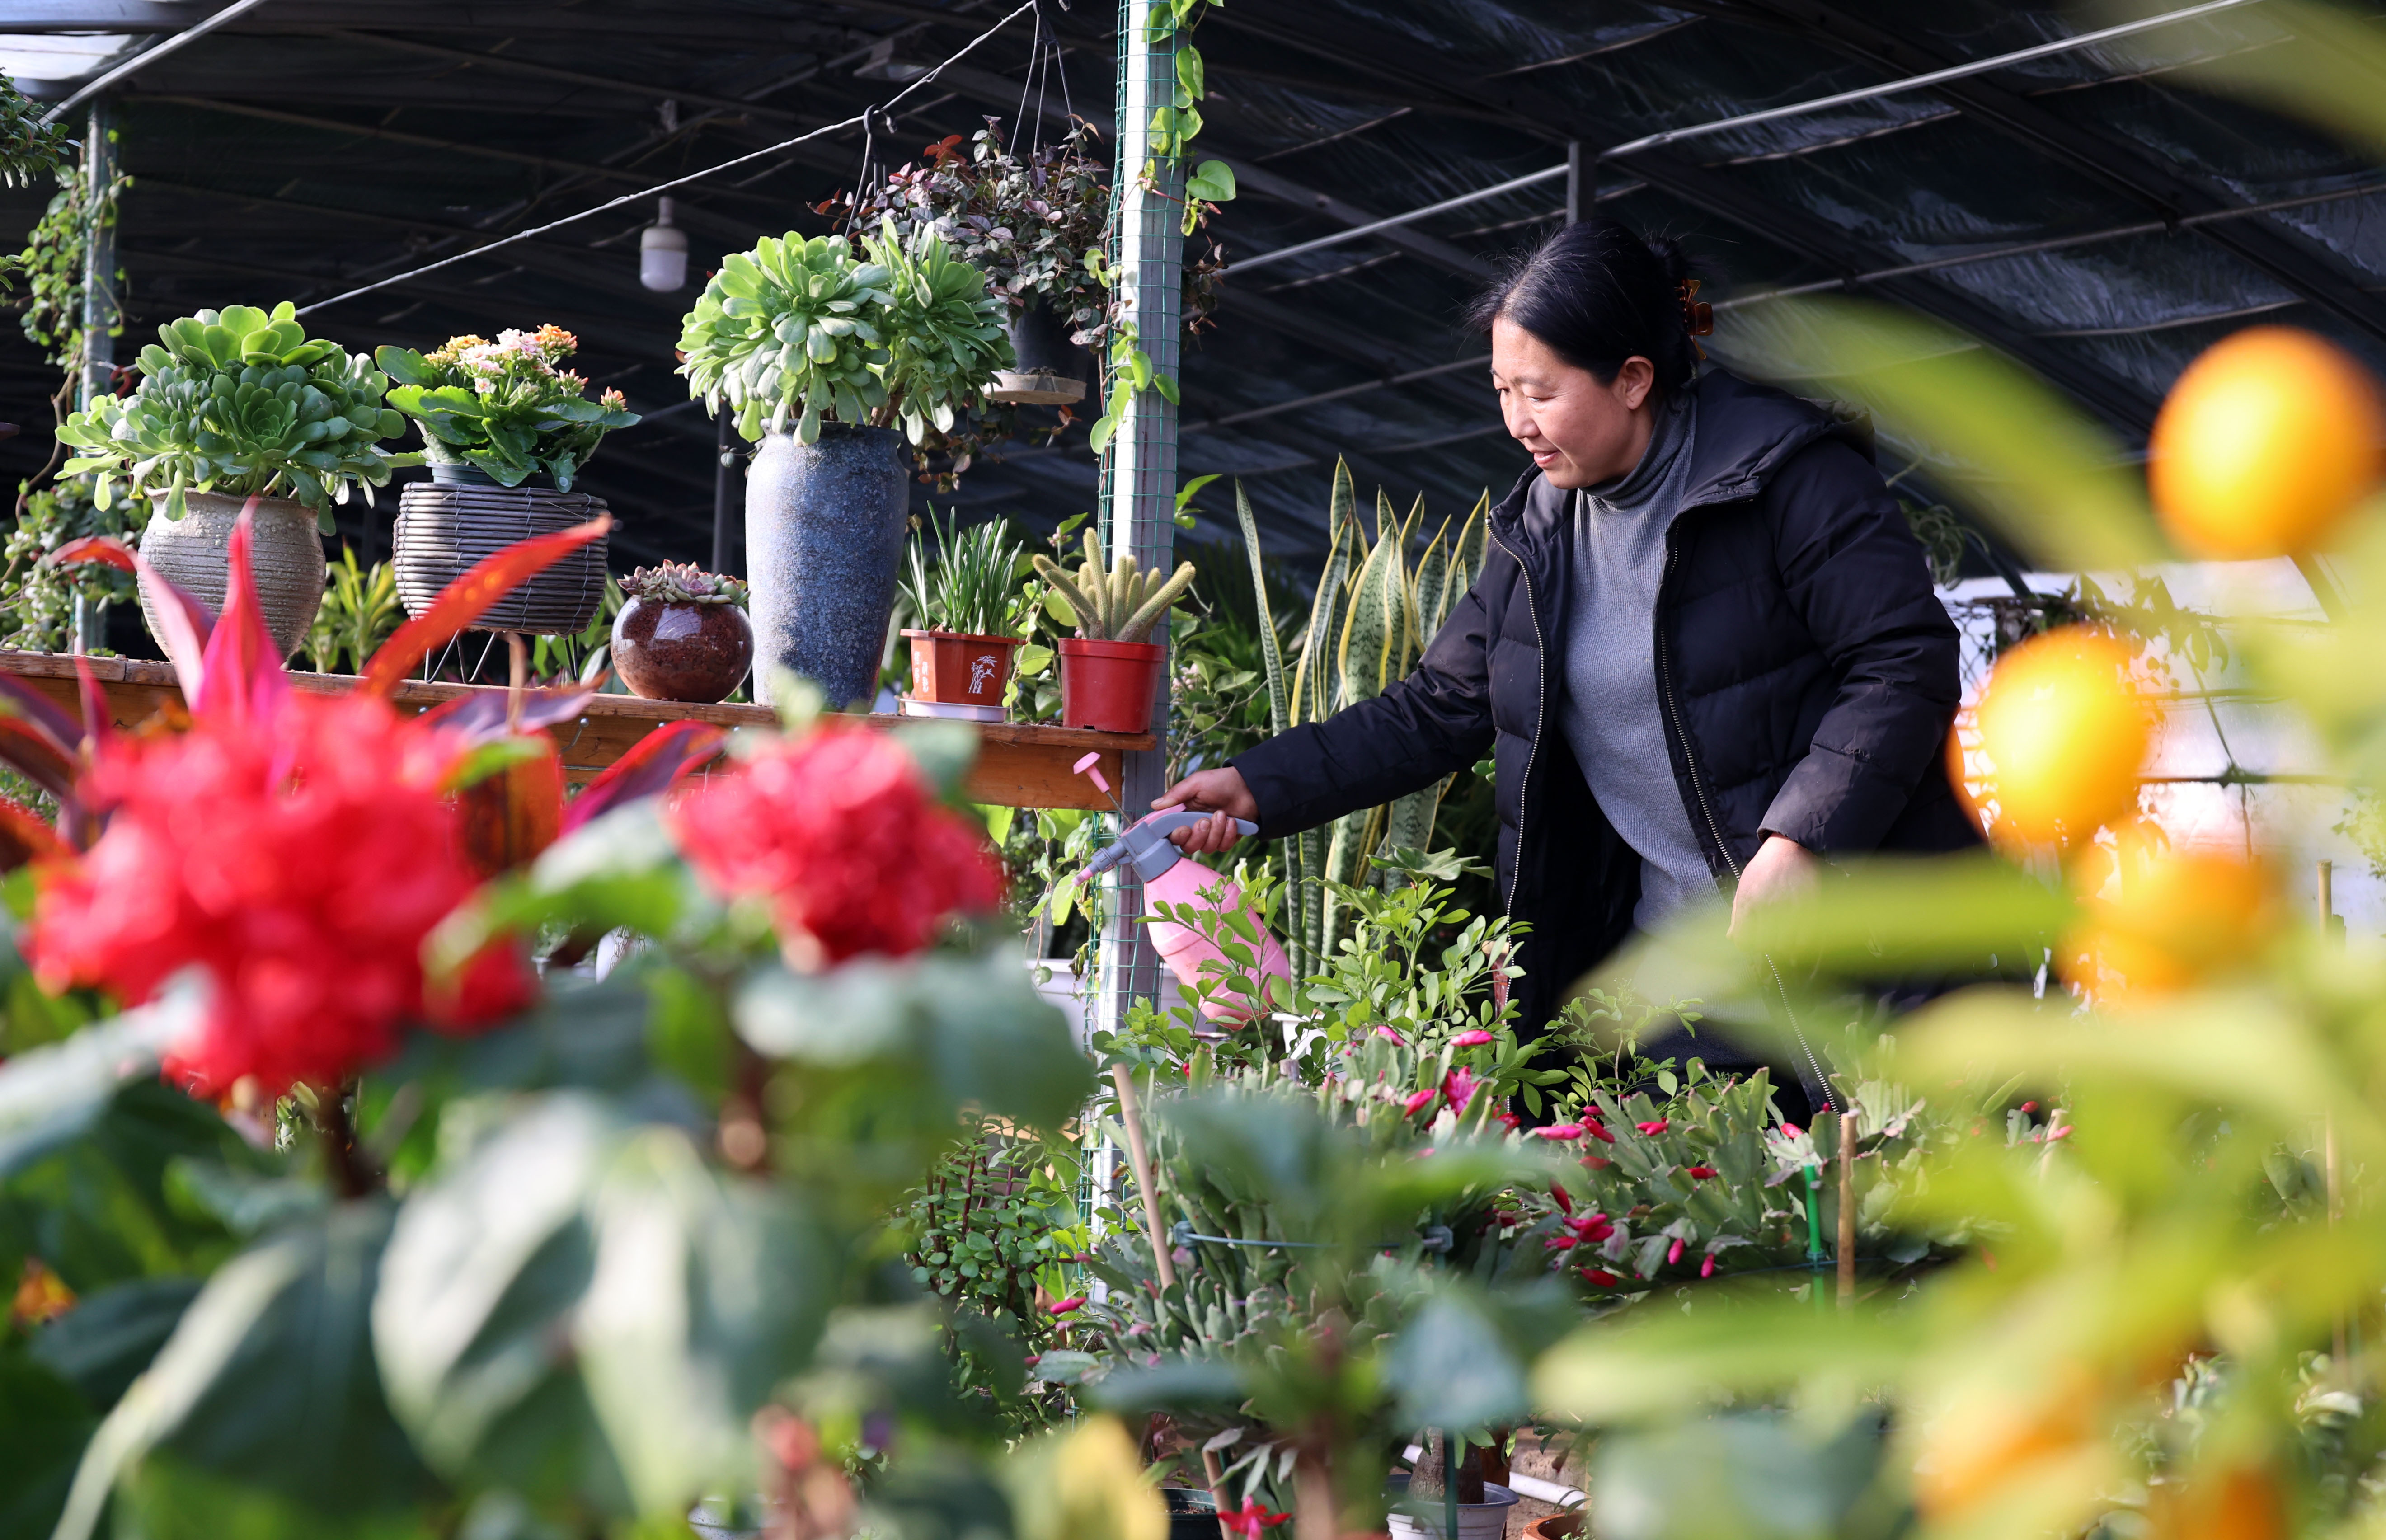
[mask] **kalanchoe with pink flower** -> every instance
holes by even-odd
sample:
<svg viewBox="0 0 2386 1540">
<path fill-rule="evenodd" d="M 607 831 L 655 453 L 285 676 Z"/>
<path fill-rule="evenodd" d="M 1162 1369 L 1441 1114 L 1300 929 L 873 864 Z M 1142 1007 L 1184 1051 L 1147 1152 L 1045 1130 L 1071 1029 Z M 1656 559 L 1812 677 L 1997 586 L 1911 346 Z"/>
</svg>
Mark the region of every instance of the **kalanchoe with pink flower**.
<svg viewBox="0 0 2386 1540">
<path fill-rule="evenodd" d="M 387 395 L 391 406 L 421 426 L 428 457 L 435 463 L 470 464 L 505 487 L 520 486 L 534 475 L 550 476 L 559 491 L 568 492 L 606 432 L 637 423 L 619 391 L 609 390 L 596 402 L 585 398 L 586 380 L 560 367 L 577 349 L 573 334 L 549 323 L 531 332 L 505 330 L 494 343 L 474 335 L 457 336 L 427 356 L 387 344 L 376 350 L 375 362 L 396 383 Z"/>
</svg>

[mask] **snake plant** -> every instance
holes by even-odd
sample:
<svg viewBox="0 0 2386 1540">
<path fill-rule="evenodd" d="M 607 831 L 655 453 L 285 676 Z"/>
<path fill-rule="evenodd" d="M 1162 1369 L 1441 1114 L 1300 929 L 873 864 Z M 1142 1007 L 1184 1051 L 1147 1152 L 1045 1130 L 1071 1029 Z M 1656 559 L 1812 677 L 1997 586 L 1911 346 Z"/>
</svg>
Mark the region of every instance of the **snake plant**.
<svg viewBox="0 0 2386 1540">
<path fill-rule="evenodd" d="M 1196 570 L 1192 562 L 1182 563 L 1171 576 L 1142 572 L 1133 554 L 1122 552 L 1106 571 L 1099 537 L 1090 525 L 1084 535 L 1085 561 L 1074 575 L 1049 557 L 1039 555 L 1033 558 L 1036 570 L 1063 596 L 1072 610 L 1080 639 L 1136 643 L 1147 641 L 1152 629 L 1192 584 Z"/>
<path fill-rule="evenodd" d="M 1377 695 L 1414 669 L 1424 649 L 1482 570 L 1488 546 L 1488 495 L 1453 532 L 1446 520 L 1412 567 L 1406 554 L 1425 524 L 1422 497 L 1402 520 L 1380 492 L 1374 537 L 1361 520 L 1348 465 L 1337 462 L 1329 511 L 1332 543 L 1299 653 L 1288 674 L 1261 571 L 1261 548 L 1256 521 L 1238 483 L 1237 499 L 1258 600 L 1273 732 L 1280 733 Z M 1317 968 L 1336 953 L 1348 906 L 1332 898 L 1334 886 L 1358 883 L 1371 856 L 1391 849 L 1426 850 L 1449 779 L 1381 807 L 1354 812 L 1282 843 L 1288 893 L 1286 939 L 1298 970 Z"/>
</svg>

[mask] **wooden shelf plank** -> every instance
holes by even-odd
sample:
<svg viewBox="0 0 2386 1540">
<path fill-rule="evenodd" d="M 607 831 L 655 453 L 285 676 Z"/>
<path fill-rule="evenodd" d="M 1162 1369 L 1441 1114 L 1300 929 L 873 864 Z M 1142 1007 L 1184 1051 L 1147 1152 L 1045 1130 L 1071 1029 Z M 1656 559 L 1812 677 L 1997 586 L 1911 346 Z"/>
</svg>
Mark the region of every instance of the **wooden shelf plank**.
<svg viewBox="0 0 2386 1540">
<path fill-rule="evenodd" d="M 1153 734 L 1110 734 L 1036 723 L 979 724 L 980 753 L 964 785 L 973 802 L 1016 807 L 1108 810 L 1110 800 L 1070 767 L 1088 751 L 1099 753 L 1102 774 L 1113 786 L 1121 783 L 1120 754 L 1157 746 Z M 732 729 L 772 726 L 777 719 L 766 707 L 649 701 L 632 696 L 595 695 L 578 720 L 553 730 L 571 780 L 584 783 L 656 727 L 673 721 L 697 720 Z M 131 729 L 182 703 L 174 670 L 164 662 L 96 657 L 87 660 L 103 689 L 116 725 Z M 19 678 L 81 719 L 74 659 L 69 656 L 0 650 L 0 670 Z M 499 688 L 408 681 L 394 695 L 394 705 L 419 711 L 471 694 L 503 694 Z M 293 672 L 294 688 L 326 694 L 342 694 L 356 687 L 355 677 Z M 874 725 L 892 725 L 898 718 L 873 716 L 852 719 Z"/>
</svg>

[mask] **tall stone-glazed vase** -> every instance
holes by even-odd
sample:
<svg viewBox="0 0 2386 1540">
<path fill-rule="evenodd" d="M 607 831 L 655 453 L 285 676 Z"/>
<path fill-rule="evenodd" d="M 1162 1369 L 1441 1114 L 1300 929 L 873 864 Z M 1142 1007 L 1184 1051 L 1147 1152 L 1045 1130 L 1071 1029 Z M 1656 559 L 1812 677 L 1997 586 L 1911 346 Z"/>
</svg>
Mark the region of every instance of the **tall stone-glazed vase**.
<svg viewBox="0 0 2386 1540">
<path fill-rule="evenodd" d="M 755 632 L 755 682 L 758 698 L 768 703 L 773 670 L 785 668 L 817 683 L 832 709 L 869 702 L 875 695 L 907 532 L 909 477 L 899 432 L 824 422 L 816 443 L 806 446 L 786 432 L 767 435 L 747 474 L 746 511 L 750 612 Z"/>
<path fill-rule="evenodd" d="M 285 659 L 306 639 L 320 604 L 327 565 L 314 513 L 293 499 L 259 498 L 252 522 L 252 570 L 261 609 L 273 640 Z M 184 517 L 170 520 L 164 510 L 165 493 L 154 495 L 152 513 L 139 543 L 143 555 L 154 568 L 220 617 L 225 605 L 229 581 L 229 544 L 247 498 L 238 495 L 187 493 Z M 160 635 L 156 596 L 145 581 L 140 586 L 141 607 L 152 636 Z"/>
</svg>

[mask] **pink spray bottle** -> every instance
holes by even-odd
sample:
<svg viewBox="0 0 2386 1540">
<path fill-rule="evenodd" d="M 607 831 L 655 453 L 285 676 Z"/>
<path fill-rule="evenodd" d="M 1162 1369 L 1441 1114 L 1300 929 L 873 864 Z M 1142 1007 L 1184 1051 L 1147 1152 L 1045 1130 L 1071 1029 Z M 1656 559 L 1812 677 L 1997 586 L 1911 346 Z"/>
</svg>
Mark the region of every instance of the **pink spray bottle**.
<svg viewBox="0 0 2386 1540">
<path fill-rule="evenodd" d="M 1242 891 L 1224 875 L 1185 857 L 1169 837 L 1174 832 L 1198 824 L 1211 815 L 1182 808 L 1151 813 L 1123 830 L 1119 839 L 1095 855 L 1085 870 L 1088 880 L 1124 862 L 1132 862 L 1141 881 L 1148 913 L 1162 903 L 1230 913 L 1245 907 Z M 1148 927 L 1154 946 L 1189 995 L 1204 979 L 1202 963 L 1214 959 L 1230 970 L 1237 966 L 1224 958 L 1218 945 L 1193 927 L 1154 918 Z M 1277 1001 L 1289 996 L 1290 967 L 1279 940 L 1262 926 L 1256 971 L 1285 983 L 1283 994 L 1262 983 L 1262 997 Z M 1212 1020 L 1243 1020 L 1246 1008 L 1238 998 L 1215 998 L 1202 1008 Z M 1257 833 L 1256 824 L 1236 819 L 1237 831 L 1246 838 Z M 1099 769 L 1091 769 L 1091 778 L 1107 792 Z"/>
</svg>

